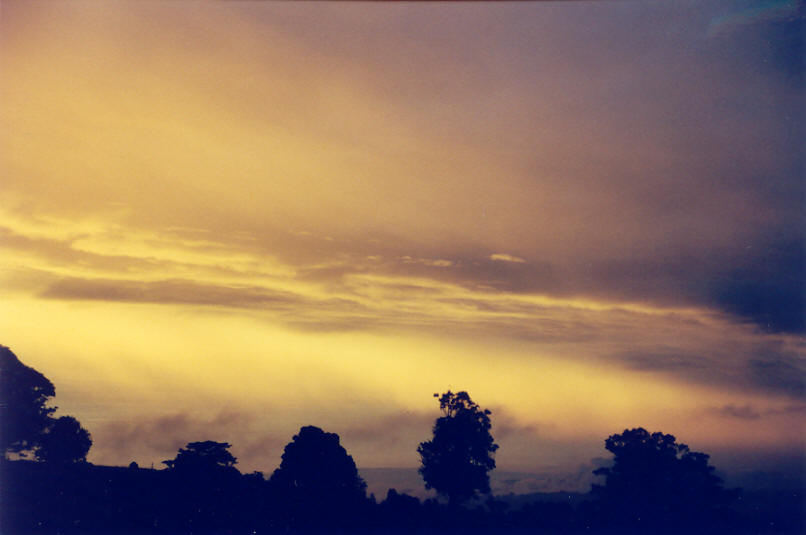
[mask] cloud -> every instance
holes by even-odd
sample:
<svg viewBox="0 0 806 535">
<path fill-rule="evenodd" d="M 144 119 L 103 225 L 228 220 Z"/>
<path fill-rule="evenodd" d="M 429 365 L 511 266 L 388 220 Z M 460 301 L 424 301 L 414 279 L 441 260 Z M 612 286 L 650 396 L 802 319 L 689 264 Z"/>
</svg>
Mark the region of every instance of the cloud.
<svg viewBox="0 0 806 535">
<path fill-rule="evenodd" d="M 153 268 L 155 264 L 152 260 L 125 255 L 107 254 L 102 255 L 75 249 L 72 245 L 74 239 L 56 239 L 47 237 L 26 235 L 11 228 L 0 226 L 0 247 L 10 250 L 15 257 L 26 255 L 34 256 L 40 259 L 42 263 L 58 266 L 91 266 L 97 269 L 102 269 L 120 272 L 143 270 Z M 29 259 L 27 264 L 34 264 Z"/>
<path fill-rule="evenodd" d="M 718 305 L 736 314 L 747 318 L 766 330 L 803 333 L 806 328 L 806 263 L 804 259 L 804 247 L 806 236 L 796 231 L 791 237 L 771 239 L 766 243 L 755 244 L 760 249 L 726 267 L 722 276 L 709 283 L 712 295 Z"/>
<path fill-rule="evenodd" d="M 806 359 L 801 355 L 773 353 L 771 354 L 761 354 L 748 360 L 748 371 L 754 383 L 759 386 L 785 393 L 796 398 L 806 398 Z"/>
<path fill-rule="evenodd" d="M 751 405 L 726 405 L 709 409 L 709 412 L 728 418 L 743 420 L 757 420 L 763 418 L 782 416 L 795 416 L 806 413 L 806 405 L 802 404 L 796 404 L 779 407 L 771 407 L 764 409 L 760 409 Z"/>
<path fill-rule="evenodd" d="M 761 414 L 752 407 L 748 405 L 738 406 L 730 405 L 726 405 L 721 407 L 713 409 L 715 413 L 730 418 L 734 418 L 742 420 L 756 420 L 761 418 Z"/>
<path fill-rule="evenodd" d="M 609 356 L 615 361 L 621 361 L 629 368 L 637 371 L 675 376 L 687 381 L 733 388 L 768 392 L 801 400 L 806 393 L 803 379 L 806 375 L 806 359 L 795 349 L 786 349 L 774 341 L 757 341 L 744 348 L 726 347 L 715 339 L 713 344 L 702 348 L 700 354 L 680 349 L 649 349 L 645 352 L 628 351 Z M 749 406 L 740 407 L 729 405 L 716 411 L 726 416 L 741 417 L 750 417 L 753 412 Z"/>
<path fill-rule="evenodd" d="M 753 333 L 752 328 L 731 322 L 729 318 L 702 311 L 682 309 L 662 309 L 569 299 L 544 298 L 465 287 L 426 279 L 346 274 L 339 284 L 305 288 L 304 292 L 281 291 L 272 287 L 242 284 L 221 284 L 174 279 L 151 281 L 44 277 L 50 281 L 40 296 L 47 299 L 142 303 L 178 306 L 225 307 L 252 311 L 271 322 L 311 333 L 362 332 L 446 335 L 481 340 L 503 340 L 573 347 L 586 346 L 585 352 L 573 356 L 576 361 L 619 367 L 633 373 L 645 373 L 720 387 L 743 388 L 800 398 L 804 397 L 804 361 L 795 339 Z M 726 339 L 729 332 L 735 341 Z"/>
<path fill-rule="evenodd" d="M 709 361 L 701 356 L 693 355 L 686 355 L 673 351 L 668 352 L 644 353 L 629 352 L 617 356 L 622 360 L 630 367 L 638 370 L 651 371 L 685 371 L 693 369 L 701 369 L 707 367 Z"/>
<path fill-rule="evenodd" d="M 496 253 L 489 256 L 490 260 L 497 261 L 509 262 L 518 263 L 526 263 L 526 261 L 519 257 L 507 254 L 500 253 Z"/>
<path fill-rule="evenodd" d="M 242 471 L 260 470 L 269 475 L 279 462 L 283 449 L 302 425 L 315 425 L 339 435 L 342 444 L 357 461 L 367 465 L 395 466 L 396 459 L 415 456 L 417 444 L 428 437 L 436 415 L 404 410 L 374 415 L 365 415 L 358 424 L 352 419 L 325 417 L 321 414 L 308 414 L 305 420 L 295 423 L 286 422 L 279 426 L 277 422 L 267 421 L 265 412 L 252 409 L 224 409 L 216 411 L 175 412 L 157 416 L 141 415 L 134 419 L 128 420 L 94 422 L 90 429 L 94 441 L 92 462 L 127 465 L 129 461 L 159 458 L 172 459 L 180 448 L 193 441 L 212 440 L 232 443 L 231 450 L 238 460 L 238 468 Z"/>
<path fill-rule="evenodd" d="M 523 423 L 512 416 L 505 408 L 499 407 L 494 407 L 490 410 L 492 411 L 491 419 L 493 426 L 492 430 L 496 439 L 501 439 L 505 440 L 514 437 L 529 437 L 529 440 L 538 440 L 541 431 L 538 425 L 534 423 Z M 546 427 L 551 427 L 547 424 Z"/>
<path fill-rule="evenodd" d="M 90 9 L 63 9 L 65 24 L 57 27 L 35 10 L 12 9 L 26 24 L 6 23 L 15 44 L 8 85 L 10 118 L 27 136 L 4 142 L 18 157 L 4 169 L 9 205 L 31 217 L 61 222 L 93 218 L 117 221 L 117 235 L 96 243 L 80 237 L 60 245 L 16 242 L 15 247 L 47 253 L 52 263 L 130 270 L 167 263 L 164 242 L 147 251 L 111 255 L 116 242 L 128 247 L 130 234 L 172 235 L 186 260 L 191 249 L 217 257 L 204 268 L 263 266 L 273 256 L 304 280 L 336 280 L 349 273 L 411 274 L 478 288 L 556 296 L 594 296 L 619 301 L 714 307 L 777 332 L 803 332 L 802 120 L 798 84 L 781 77 L 782 64 L 799 65 L 790 22 L 784 31 L 769 31 L 791 7 L 785 3 L 715 38 L 702 30 L 738 11 L 716 3 L 687 11 L 671 5 L 597 6 L 589 11 L 543 5 L 490 5 L 478 10 L 397 5 L 395 18 L 361 8 L 322 12 L 302 6 L 231 6 L 199 10 L 191 23 L 179 8 L 124 5 L 113 15 L 131 31 L 109 36 L 106 24 L 83 26 L 100 14 Z M 52 64 L 81 73 L 84 83 L 79 99 L 67 94 Z M 239 32 L 200 32 L 204 21 L 222 19 Z M 197 80 L 218 68 L 238 74 L 210 86 Z M 162 27 L 159 40 L 143 44 L 138 27 Z M 54 143 L 52 122 L 83 134 L 58 133 L 71 144 Z M 222 248 L 249 256 L 236 264 L 219 254 Z M 89 66 L 75 59 L 94 54 L 105 59 Z M 78 251 L 106 251 L 108 258 L 81 256 Z M 53 41 L 43 48 L 38 31 L 46 31 Z M 39 64 L 38 77 L 18 66 Z M 117 107 L 124 87 L 132 101 Z M 159 83 L 174 88 L 153 98 Z M 84 123 L 107 116 L 104 128 Z M 238 175 L 236 188 L 219 178 Z M 198 256 L 186 268 L 202 269 Z M 627 22 L 635 31 L 619 32 Z"/>
<path fill-rule="evenodd" d="M 797 2 L 790 0 L 778 0 L 765 3 L 761 5 L 743 9 L 732 9 L 731 12 L 718 17 L 714 17 L 709 25 L 708 32 L 709 37 L 715 37 L 724 32 L 741 31 L 745 25 L 764 25 L 777 22 L 794 22 L 803 19 L 803 14 L 799 11 Z"/>
<path fill-rule="evenodd" d="M 376 418 L 371 418 L 357 425 L 348 426 L 342 430 L 340 434 L 345 440 L 371 443 L 373 447 L 380 447 L 384 444 L 389 445 L 413 437 L 423 437 L 427 436 L 436 418 L 435 414 L 420 413 L 409 411 L 399 411 Z"/>
<path fill-rule="evenodd" d="M 254 286 L 238 287 L 228 287 L 211 284 L 204 284 L 183 280 L 140 281 L 131 280 L 63 278 L 51 284 L 40 296 L 49 299 L 86 300 L 172 304 L 188 304 L 251 308 L 287 309 L 303 303 L 306 299 L 293 293 L 276 291 Z"/>
<path fill-rule="evenodd" d="M 94 444 L 90 452 L 92 463 L 124 465 L 133 460 L 150 462 L 154 459 L 170 460 L 174 458 L 179 449 L 189 442 L 211 440 L 231 443 L 231 450 L 238 460 L 238 468 L 243 472 L 259 470 L 269 475 L 277 465 L 284 446 L 291 440 L 290 430 L 285 435 L 281 429 L 266 429 L 262 414 L 257 414 L 252 411 L 224 409 L 215 412 L 175 412 L 157 416 L 139 415 L 135 419 L 111 421 L 96 421 L 90 428 Z"/>
<path fill-rule="evenodd" d="M 766 412 L 768 414 L 772 414 L 779 415 L 777 414 L 790 415 L 797 415 L 801 414 L 806 413 L 806 404 L 801 404 L 797 405 L 789 405 L 779 409 L 772 409 Z"/>
<path fill-rule="evenodd" d="M 413 258 L 407 255 L 400 258 L 404 264 L 421 264 L 426 266 L 435 267 L 449 267 L 455 264 L 452 260 L 437 259 L 417 258 Z"/>
</svg>

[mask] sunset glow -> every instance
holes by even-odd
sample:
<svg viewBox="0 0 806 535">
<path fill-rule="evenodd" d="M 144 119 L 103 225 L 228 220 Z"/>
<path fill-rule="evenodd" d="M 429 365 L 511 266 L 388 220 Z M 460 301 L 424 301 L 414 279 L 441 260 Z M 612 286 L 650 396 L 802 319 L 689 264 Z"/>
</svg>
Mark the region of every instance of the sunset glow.
<svg viewBox="0 0 806 535">
<path fill-rule="evenodd" d="M 750 470 L 761 456 L 771 464 L 802 455 L 806 357 L 803 320 L 802 86 L 783 48 L 759 48 L 768 26 L 791 15 L 783 8 L 750 18 L 730 2 L 666 3 L 202 3 L 140 2 L 3 2 L 0 11 L 0 251 L 0 342 L 54 382 L 59 410 L 76 416 L 93 435 L 89 460 L 98 464 L 159 463 L 190 440 L 228 440 L 242 470 L 272 472 L 293 432 L 308 423 L 339 434 L 359 467 L 414 467 L 437 412 L 432 393 L 466 389 L 492 416 L 499 468 L 533 471 L 559 466 L 571 471 L 601 455 L 606 436 L 636 425 L 673 434 L 729 470 Z"/>
</svg>

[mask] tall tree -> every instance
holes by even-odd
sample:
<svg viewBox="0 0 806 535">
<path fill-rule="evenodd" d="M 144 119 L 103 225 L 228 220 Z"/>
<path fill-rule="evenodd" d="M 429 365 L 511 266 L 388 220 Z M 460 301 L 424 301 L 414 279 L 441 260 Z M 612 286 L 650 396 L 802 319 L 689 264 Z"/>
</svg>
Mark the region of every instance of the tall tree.
<svg viewBox="0 0 806 535">
<path fill-rule="evenodd" d="M 489 476 L 488 472 L 495 468 L 494 452 L 498 449 L 491 434 L 490 411 L 479 407 L 464 391 L 456 393 L 449 391 L 441 395 L 433 394 L 438 398 L 443 416 L 437 419 L 433 428 L 433 439 L 419 444 L 418 451 L 421 457 L 422 465 L 419 471 L 427 488 L 436 490 L 439 494 L 448 498 L 450 504 L 458 505 L 480 494 L 490 493 Z"/>
</svg>

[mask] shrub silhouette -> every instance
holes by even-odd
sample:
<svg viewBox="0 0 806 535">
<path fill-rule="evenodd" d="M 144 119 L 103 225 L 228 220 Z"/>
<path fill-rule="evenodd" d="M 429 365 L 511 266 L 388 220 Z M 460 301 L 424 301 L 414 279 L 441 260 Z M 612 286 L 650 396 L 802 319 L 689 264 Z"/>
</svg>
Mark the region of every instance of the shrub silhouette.
<svg viewBox="0 0 806 535">
<path fill-rule="evenodd" d="M 175 459 L 162 461 L 168 468 L 184 472 L 208 472 L 220 469 L 233 469 L 238 460 L 227 450 L 232 446 L 228 443 L 211 441 L 189 442 L 185 448 L 180 448 Z"/>
<path fill-rule="evenodd" d="M 451 505 L 458 505 L 474 497 L 479 493 L 486 494 L 490 492 L 489 477 L 488 472 L 495 468 L 494 452 L 498 449 L 490 432 L 490 411 L 482 409 L 472 401 L 467 392 L 453 393 L 449 391 L 441 396 L 434 394 L 439 400 L 443 416 L 437 419 L 433 428 L 433 439 L 420 444 L 418 448 L 422 463 L 419 472 L 423 478 L 427 488 L 436 490 L 440 494 L 447 497 Z"/>
</svg>

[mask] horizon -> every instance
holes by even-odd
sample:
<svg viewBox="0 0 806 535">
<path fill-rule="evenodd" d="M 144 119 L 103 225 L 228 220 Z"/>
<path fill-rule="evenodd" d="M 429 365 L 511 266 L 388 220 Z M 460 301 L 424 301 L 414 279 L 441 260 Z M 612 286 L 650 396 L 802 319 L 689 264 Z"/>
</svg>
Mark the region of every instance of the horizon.
<svg viewBox="0 0 806 535">
<path fill-rule="evenodd" d="M 797 2 L 719 2 L 492 3 L 206 3 L 121 1 L 113 4 L 3 2 L 0 12 L 0 170 L 4 200 L 0 209 L 0 342 L 54 383 L 59 414 L 74 415 L 93 435 L 88 460 L 97 465 L 158 465 L 192 440 L 227 440 L 242 472 L 277 468 L 283 447 L 303 424 L 337 434 L 360 469 L 419 466 L 417 445 L 429 439 L 438 408 L 432 393 L 464 390 L 491 415 L 498 470 L 582 478 L 610 456 L 602 446 L 607 436 L 637 427 L 673 435 L 725 473 L 802 471 L 805 462 L 806 334 L 804 306 L 803 14 Z"/>
</svg>

